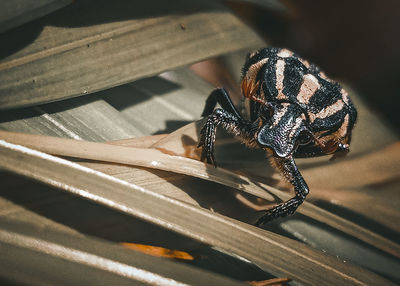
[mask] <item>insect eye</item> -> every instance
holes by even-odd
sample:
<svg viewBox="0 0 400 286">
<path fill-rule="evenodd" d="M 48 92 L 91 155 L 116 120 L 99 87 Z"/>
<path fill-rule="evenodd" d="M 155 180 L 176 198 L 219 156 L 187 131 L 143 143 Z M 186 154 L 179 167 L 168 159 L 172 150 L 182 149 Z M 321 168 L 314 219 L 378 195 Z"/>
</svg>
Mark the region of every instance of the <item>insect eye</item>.
<svg viewBox="0 0 400 286">
<path fill-rule="evenodd" d="M 308 131 L 306 130 L 304 130 L 300 132 L 297 138 L 297 140 L 298 144 L 303 145 L 305 145 L 311 142 L 313 138 L 312 134 Z"/>
</svg>

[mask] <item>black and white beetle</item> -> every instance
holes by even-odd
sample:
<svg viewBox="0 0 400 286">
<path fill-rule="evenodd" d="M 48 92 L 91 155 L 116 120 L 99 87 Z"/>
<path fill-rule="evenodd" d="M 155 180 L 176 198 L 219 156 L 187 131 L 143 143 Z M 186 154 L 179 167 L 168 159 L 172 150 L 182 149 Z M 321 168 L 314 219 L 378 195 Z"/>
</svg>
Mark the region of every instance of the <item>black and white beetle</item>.
<svg viewBox="0 0 400 286">
<path fill-rule="evenodd" d="M 351 138 L 351 133 L 357 117 L 357 112 L 346 91 L 337 83 L 331 80 L 316 66 L 300 58 L 296 54 L 286 49 L 274 48 L 263 48 L 248 56 L 242 71 L 241 91 L 244 98 L 244 104 L 247 108 L 246 116 L 242 116 L 237 110 L 225 89 L 221 88 L 215 89 L 208 98 L 202 116 L 208 116 L 205 124 L 201 131 L 201 136 L 198 147 L 202 147 L 201 159 L 216 165 L 214 154 L 214 145 L 216 134 L 216 127 L 221 126 L 229 132 L 237 136 L 250 148 L 261 148 L 266 150 L 272 164 L 294 187 L 295 196 L 289 200 L 267 210 L 265 215 L 260 218 L 256 224 L 261 225 L 275 218 L 293 214 L 300 204 L 304 201 L 309 189 L 297 167 L 294 158 L 312 157 L 333 154 L 333 158 L 347 154 Z M 217 103 L 222 107 L 214 110 Z"/>
</svg>

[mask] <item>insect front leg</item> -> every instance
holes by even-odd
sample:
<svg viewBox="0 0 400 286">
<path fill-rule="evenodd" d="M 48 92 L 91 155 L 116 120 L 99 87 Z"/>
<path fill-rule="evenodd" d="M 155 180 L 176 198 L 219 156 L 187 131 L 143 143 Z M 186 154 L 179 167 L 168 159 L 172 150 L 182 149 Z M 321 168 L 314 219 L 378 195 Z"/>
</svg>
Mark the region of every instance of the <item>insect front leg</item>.
<svg viewBox="0 0 400 286">
<path fill-rule="evenodd" d="M 295 196 L 287 201 L 276 206 L 271 209 L 267 210 L 265 214 L 256 222 L 256 225 L 259 226 L 278 217 L 284 217 L 292 214 L 297 210 L 298 206 L 302 204 L 306 197 L 309 192 L 309 189 L 297 167 L 293 158 L 292 157 L 284 158 L 276 157 L 272 157 L 273 163 L 279 170 L 286 179 L 294 186 Z"/>
<path fill-rule="evenodd" d="M 241 116 L 234 105 L 227 91 L 223 88 L 215 88 L 211 93 L 208 98 L 207 98 L 205 107 L 202 114 L 202 117 L 205 117 L 211 114 L 212 114 L 217 103 L 219 103 L 222 108 L 223 109 L 228 112 L 236 116 L 237 117 L 241 117 Z"/>
<path fill-rule="evenodd" d="M 214 146 L 216 135 L 216 130 L 217 126 L 221 126 L 229 132 L 236 136 L 239 136 L 243 140 L 249 143 L 255 141 L 255 137 L 256 127 L 253 123 L 244 119 L 239 115 L 235 115 L 223 109 L 215 109 L 208 117 L 206 123 L 203 127 L 200 132 L 201 137 L 198 146 L 203 148 L 202 151 L 201 160 L 207 159 L 207 162 L 213 164 L 216 168 L 216 163 L 214 155 Z"/>
</svg>

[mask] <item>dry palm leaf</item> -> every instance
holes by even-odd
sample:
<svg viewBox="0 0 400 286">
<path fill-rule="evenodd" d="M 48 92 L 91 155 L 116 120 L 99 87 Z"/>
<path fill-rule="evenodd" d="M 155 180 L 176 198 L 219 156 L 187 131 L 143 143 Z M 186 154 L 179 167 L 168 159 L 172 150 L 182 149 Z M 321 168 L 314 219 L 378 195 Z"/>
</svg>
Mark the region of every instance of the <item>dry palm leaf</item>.
<svg viewBox="0 0 400 286">
<path fill-rule="evenodd" d="M 253 183 L 243 176 L 239 176 L 233 173 L 223 169 L 216 169 L 201 162 L 178 156 L 172 156 L 155 149 L 150 149 L 119 146 L 93 142 L 82 141 L 37 135 L 32 135 L 0 131 L 0 138 L 12 143 L 18 144 L 45 152 L 49 154 L 86 159 L 131 165 L 151 168 L 179 173 L 213 181 L 247 192 L 260 197 L 270 198 L 263 189 Z"/>
<path fill-rule="evenodd" d="M 323 254 L 297 242 L 258 228 L 215 214 L 203 209 L 155 193 L 137 186 L 60 158 L 54 157 L 22 146 L 9 143 L 0 140 L 0 166 L 4 169 L 41 181 L 76 195 L 119 211 L 129 215 L 134 216 L 205 243 L 212 245 L 245 258 L 265 269 L 269 270 L 278 277 L 288 277 L 305 284 L 348 285 L 361 284 L 373 284 L 390 285 L 390 282 L 376 275 L 349 263 L 345 264 L 332 257 Z"/>
<path fill-rule="evenodd" d="M 98 143 L 72 140 L 45 136 L 22 134 L 0 131 L 0 138 L 15 144 L 19 144 L 51 154 L 55 155 L 72 157 L 132 165 L 174 172 L 212 181 L 237 189 L 267 200 L 271 198 L 267 191 L 283 200 L 289 199 L 291 195 L 289 193 L 283 192 L 264 184 L 262 188 L 252 180 L 248 178 L 220 168 L 216 168 L 206 165 L 201 162 L 178 156 L 173 156 L 166 154 L 154 149 L 150 149 L 116 146 Z M 333 227 L 380 249 L 396 257 L 400 257 L 400 245 L 380 235 L 313 205 L 309 203 L 305 202 L 299 210 L 299 212 L 309 217 Z M 187 134 L 187 128 L 183 128 L 184 133 Z M 177 136 L 178 130 L 172 137 Z"/>
<path fill-rule="evenodd" d="M 303 173 L 308 179 L 309 184 L 313 191 L 309 198 L 312 200 L 322 200 L 330 203 L 336 206 L 340 206 L 362 215 L 396 232 L 400 232 L 400 227 L 398 222 L 400 219 L 400 198 L 398 194 L 400 173 L 400 142 L 397 142 L 381 149 L 362 156 L 353 158 L 344 162 L 339 162 L 319 168 L 306 168 Z"/>
<path fill-rule="evenodd" d="M 173 261 L 150 256 L 139 252 L 128 251 L 120 245 L 88 236 L 82 237 L 48 230 L 44 231 L 40 226 L 36 228 L 29 224 L 22 224 L 0 218 L 0 247 L 1 253 L 0 266 L 0 281 L 9 285 L 17 283 L 23 285 L 163 285 L 177 286 L 192 285 L 244 285 L 238 281 Z"/>
<path fill-rule="evenodd" d="M 123 1 L 113 4 L 107 1 L 85 2 L 78 1 L 72 5 L 45 17 L 20 29 L 17 38 L 11 33 L 0 35 L 4 50 L 0 64 L 0 108 L 12 108 L 43 103 L 83 95 L 129 82 L 165 71 L 209 57 L 263 43 L 256 33 L 220 4 L 211 2 L 202 2 L 195 5 L 184 5 L 179 1 L 160 1 L 144 2 L 132 9 L 132 3 Z M 15 52 L 16 40 L 19 46 L 22 38 L 27 40 L 26 47 Z M 35 41 L 28 42 L 36 35 Z"/>
</svg>

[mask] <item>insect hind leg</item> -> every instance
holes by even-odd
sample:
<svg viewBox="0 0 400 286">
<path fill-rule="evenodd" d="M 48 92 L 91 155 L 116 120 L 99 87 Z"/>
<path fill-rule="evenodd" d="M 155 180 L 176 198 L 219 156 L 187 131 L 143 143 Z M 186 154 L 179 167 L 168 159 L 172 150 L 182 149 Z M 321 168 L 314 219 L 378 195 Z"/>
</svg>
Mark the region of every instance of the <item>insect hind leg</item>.
<svg viewBox="0 0 400 286">
<path fill-rule="evenodd" d="M 223 88 L 215 88 L 211 93 L 207 99 L 206 102 L 202 115 L 202 117 L 205 117 L 212 114 L 215 107 L 217 103 L 226 111 L 236 116 L 237 117 L 241 118 L 241 116 L 234 105 L 227 91 Z"/>
</svg>

